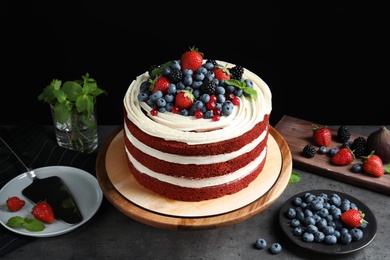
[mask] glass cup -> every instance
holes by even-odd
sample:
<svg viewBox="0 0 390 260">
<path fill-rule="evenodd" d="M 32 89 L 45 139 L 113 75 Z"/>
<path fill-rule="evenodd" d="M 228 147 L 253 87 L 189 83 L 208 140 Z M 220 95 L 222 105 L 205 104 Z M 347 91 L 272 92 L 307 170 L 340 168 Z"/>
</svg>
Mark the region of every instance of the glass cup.
<svg viewBox="0 0 390 260">
<path fill-rule="evenodd" d="M 94 102 L 94 110 L 89 118 L 86 114 L 80 113 L 75 108 L 70 111 L 70 115 L 68 120 L 64 123 L 59 123 L 55 115 L 55 110 L 54 105 L 50 105 L 53 121 L 55 128 L 55 133 L 57 142 L 59 146 L 72 150 L 78 151 L 86 153 L 92 153 L 97 149 L 98 145 L 97 120 L 96 113 L 96 105 Z"/>
</svg>

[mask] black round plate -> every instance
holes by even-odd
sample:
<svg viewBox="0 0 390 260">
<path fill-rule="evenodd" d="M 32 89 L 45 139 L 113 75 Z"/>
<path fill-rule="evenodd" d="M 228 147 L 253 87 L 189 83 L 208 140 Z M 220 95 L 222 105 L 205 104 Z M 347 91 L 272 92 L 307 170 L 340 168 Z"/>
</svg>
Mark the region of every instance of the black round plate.
<svg viewBox="0 0 390 260">
<path fill-rule="evenodd" d="M 361 249 L 368 245 L 374 238 L 376 234 L 377 230 L 377 222 L 375 217 L 372 211 L 362 202 L 354 197 L 344 193 L 336 191 L 328 190 L 309 190 L 297 194 L 292 197 L 285 202 L 282 206 L 279 213 L 279 220 L 281 228 L 288 238 L 297 245 L 305 249 L 319 253 L 335 255 L 336 254 L 344 254 L 353 252 Z M 335 193 L 339 195 L 343 199 L 348 199 L 356 204 L 358 208 L 365 214 L 364 218 L 368 223 L 367 227 L 363 229 L 363 237 L 360 241 L 355 241 L 345 245 L 340 243 L 339 242 L 333 245 L 329 245 L 322 242 L 312 242 L 308 243 L 303 241 L 300 236 L 295 236 L 293 233 L 293 229 L 290 225 L 291 219 L 287 218 L 286 213 L 290 207 L 296 207 L 293 205 L 293 201 L 296 197 L 300 197 L 309 192 L 315 195 L 319 195 L 323 193 L 330 195 L 330 194 Z"/>
</svg>

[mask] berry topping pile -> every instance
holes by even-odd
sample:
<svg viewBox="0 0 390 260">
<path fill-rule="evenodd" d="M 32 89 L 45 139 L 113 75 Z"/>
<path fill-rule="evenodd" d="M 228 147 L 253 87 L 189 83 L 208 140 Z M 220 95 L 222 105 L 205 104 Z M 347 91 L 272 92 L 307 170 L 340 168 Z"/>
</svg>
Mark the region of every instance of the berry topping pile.
<svg viewBox="0 0 390 260">
<path fill-rule="evenodd" d="M 148 80 L 141 83 L 138 99 L 141 102 L 145 102 L 152 108 L 151 115 L 156 116 L 160 113 L 170 112 L 184 116 L 193 116 L 197 119 L 212 119 L 212 121 L 219 121 L 221 116 L 228 116 L 232 113 L 234 106 L 240 106 L 240 97 L 247 96 L 257 97 L 256 90 L 253 89 L 253 82 L 248 79 L 243 79 L 244 67 L 237 65 L 230 67 L 224 66 L 211 59 L 204 62 L 203 58 L 203 54 L 193 47 L 190 50 L 183 53 L 180 59 L 170 61 L 159 66 L 153 65 L 148 71 L 150 77 Z"/>
</svg>

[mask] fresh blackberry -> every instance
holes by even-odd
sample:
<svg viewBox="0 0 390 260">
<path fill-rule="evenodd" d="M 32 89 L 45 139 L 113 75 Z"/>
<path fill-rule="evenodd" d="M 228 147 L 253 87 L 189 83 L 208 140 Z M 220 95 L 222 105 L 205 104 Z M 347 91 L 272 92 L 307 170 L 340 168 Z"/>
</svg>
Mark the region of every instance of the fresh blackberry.
<svg viewBox="0 0 390 260">
<path fill-rule="evenodd" d="M 176 70 L 172 70 L 168 77 L 171 82 L 174 83 L 180 82 L 183 78 L 183 74 L 181 70 L 180 70 L 174 69 Z"/>
<path fill-rule="evenodd" d="M 339 127 L 337 131 L 337 137 L 338 141 L 343 143 L 344 142 L 348 141 L 349 140 L 351 135 L 350 131 L 347 126 L 343 125 Z"/>
<path fill-rule="evenodd" d="M 356 158 L 367 155 L 367 142 L 365 138 L 363 137 L 357 137 L 352 143 L 350 146 L 350 148 L 353 152 Z"/>
<path fill-rule="evenodd" d="M 201 93 L 210 94 L 208 95 L 214 94 L 217 86 L 215 82 L 213 81 L 208 80 L 204 82 L 200 88 Z"/>
<path fill-rule="evenodd" d="M 303 149 L 303 155 L 308 158 L 311 158 L 315 156 L 316 152 L 316 150 L 314 146 L 310 144 L 307 144 Z"/>
<path fill-rule="evenodd" d="M 244 72 L 244 68 L 242 66 L 238 65 L 235 66 L 230 69 L 231 77 L 230 75 L 231 79 L 235 79 L 240 80 L 242 79 L 242 76 Z"/>
</svg>

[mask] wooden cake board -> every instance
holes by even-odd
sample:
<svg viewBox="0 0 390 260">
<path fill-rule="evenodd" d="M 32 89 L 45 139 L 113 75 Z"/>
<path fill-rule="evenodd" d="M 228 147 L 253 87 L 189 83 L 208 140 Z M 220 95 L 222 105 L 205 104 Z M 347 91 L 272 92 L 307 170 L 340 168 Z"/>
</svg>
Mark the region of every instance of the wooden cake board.
<svg viewBox="0 0 390 260">
<path fill-rule="evenodd" d="M 128 168 L 126 160 L 126 156 L 123 139 L 123 127 L 121 126 L 112 133 L 100 149 L 98 154 L 96 172 L 98 181 L 106 198 L 120 211 L 130 217 L 145 224 L 168 229 L 207 229 L 220 227 L 237 223 L 247 219 L 266 209 L 282 194 L 288 183 L 292 169 L 292 163 L 291 154 L 287 144 L 278 132 L 270 126 L 270 135 L 268 141 L 268 152 L 263 171 L 249 186 L 238 193 L 211 200 L 199 202 L 187 202 L 168 199 L 146 189 L 135 180 Z"/>
</svg>

